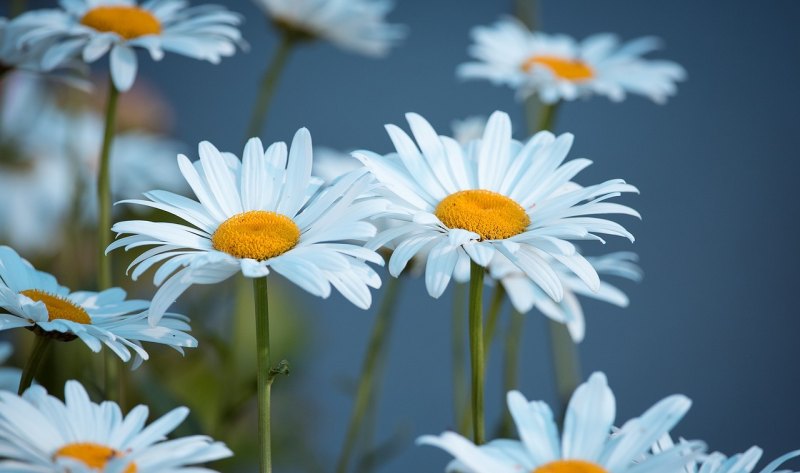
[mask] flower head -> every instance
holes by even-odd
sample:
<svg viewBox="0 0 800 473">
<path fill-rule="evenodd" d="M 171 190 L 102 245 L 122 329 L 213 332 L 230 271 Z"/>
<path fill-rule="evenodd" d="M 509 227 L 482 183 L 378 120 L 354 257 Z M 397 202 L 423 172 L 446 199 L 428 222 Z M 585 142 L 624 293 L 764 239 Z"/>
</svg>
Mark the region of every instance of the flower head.
<svg viewBox="0 0 800 473">
<path fill-rule="evenodd" d="M 383 56 L 388 53 L 389 48 L 405 36 L 405 30 L 402 26 L 386 24 L 385 17 L 393 7 L 392 0 L 253 0 L 278 26 L 292 33 L 311 38 L 320 38 L 333 43 L 341 48 L 369 56 Z"/>
<path fill-rule="evenodd" d="M 478 26 L 471 32 L 475 43 L 469 51 L 477 61 L 459 66 L 458 75 L 462 78 L 488 79 L 495 84 L 507 85 L 515 89 L 521 98 L 536 94 L 545 104 L 598 94 L 606 96 L 615 101 L 624 100 L 626 93 L 641 94 L 660 104 L 676 92 L 676 82 L 686 79 L 686 72 L 679 64 L 670 61 L 643 59 L 643 55 L 658 48 L 660 41 L 651 37 L 640 38 L 623 44 L 613 34 L 597 34 L 579 42 L 569 36 L 530 32 L 519 20 L 503 19 L 491 26 Z"/>
<path fill-rule="evenodd" d="M 362 198 L 373 184 L 363 169 L 344 176 L 329 187 L 320 190 L 321 181 L 311 177 L 312 145 L 309 130 L 301 129 L 296 134 L 289 151 L 283 142 L 273 144 L 265 151 L 260 140 L 254 137 L 246 145 L 242 161 L 231 153 L 222 153 L 206 141 L 199 145 L 200 160 L 193 164 L 183 154 L 178 157 L 180 169 L 198 200 L 163 191 L 145 192 L 146 200 L 132 200 L 126 202 L 160 209 L 171 213 L 186 221 L 188 225 L 145 221 L 126 221 L 115 224 L 112 231 L 128 235 L 109 245 L 108 251 L 122 247 L 131 248 L 147 245 L 156 245 L 136 259 L 132 265 L 134 279 L 156 263 L 164 263 L 155 274 L 155 283 L 161 286 L 155 296 L 151 310 L 151 321 L 155 322 L 169 305 L 191 285 L 217 283 L 239 272 L 250 278 L 264 277 L 273 270 L 314 295 L 328 298 L 332 286 L 360 308 L 367 308 L 372 303 L 369 287 L 380 288 L 380 278 L 365 262 L 383 264 L 380 255 L 355 243 L 374 237 L 376 228 L 366 220 L 385 209 L 384 200 Z"/>
<path fill-rule="evenodd" d="M 689 409 L 691 402 L 686 397 L 679 395 L 670 396 L 657 403 L 640 416 L 625 423 L 612 438 L 611 431 L 616 415 L 615 399 L 603 373 L 594 373 L 587 382 L 577 388 L 568 405 L 563 431 L 560 438 L 551 410 L 543 401 L 528 402 L 520 392 L 512 391 L 507 395 L 508 407 L 517 428 L 520 440 L 498 439 L 479 447 L 456 433 L 447 432 L 437 436 L 423 436 L 417 442 L 442 448 L 455 457 L 447 470 L 465 473 L 517 473 L 521 471 L 537 473 L 673 473 L 691 461 L 704 446 L 698 442 L 688 442 L 647 458 L 643 461 L 635 462 L 661 437 L 675 426 Z"/>
<path fill-rule="evenodd" d="M 601 241 L 600 234 L 618 235 L 634 240 L 631 234 L 616 222 L 593 216 L 600 214 L 626 214 L 639 216 L 632 208 L 606 201 L 625 192 L 637 192 L 635 188 L 618 179 L 587 187 L 571 183 L 572 178 L 592 162 L 583 158 L 563 163 L 574 139 L 571 134 L 556 137 L 547 131 L 539 133 L 523 144 L 512 139 L 510 118 L 503 112 L 494 112 L 482 137 L 463 147 L 452 138 L 438 135 L 427 121 L 415 114 L 406 115 L 417 144 L 400 128 L 388 124 L 387 130 L 397 150 L 396 154 L 383 156 L 367 151 L 358 151 L 354 153 L 378 180 L 392 204 L 384 214 L 404 223 L 381 233 L 367 245 L 376 249 L 391 241 L 397 244 L 389 262 L 389 272 L 396 277 L 415 254 L 427 252 L 426 283 L 429 294 L 439 298 L 457 269 L 470 260 L 486 268 L 498 252 L 504 255 L 550 297 L 558 301 L 564 297 L 563 284 L 549 261 L 554 260 L 565 266 L 593 290 L 599 290 L 600 282 L 595 270 L 568 240 L 592 239 Z"/>
<path fill-rule="evenodd" d="M 208 5 L 188 8 L 184 0 L 171 0 L 147 1 L 141 4 L 134 0 L 60 0 L 60 8 L 29 11 L 8 23 L 7 30 L 11 38 L 15 38 L 14 46 L 30 55 L 34 50 L 43 70 L 49 70 L 79 58 L 90 64 L 110 52 L 111 75 L 117 90 L 128 91 L 135 80 L 138 62 L 134 48 L 144 48 L 154 60 L 162 59 L 165 51 L 215 63 L 235 53 L 237 43 L 241 42 L 241 34 L 237 27 L 241 20 L 240 16 L 220 6 Z"/>
<path fill-rule="evenodd" d="M 23 259 L 11 248 L 0 245 L 0 307 L 4 313 L 0 313 L 0 330 L 28 327 L 39 335 L 68 341 L 79 338 L 94 352 L 99 352 L 104 344 L 126 362 L 131 359 L 131 349 L 138 355 L 136 363 L 148 359 L 148 355 L 141 345 L 142 341 L 168 345 L 182 353 L 182 347 L 197 347 L 197 341 L 185 332 L 190 329 L 184 316 L 169 314 L 155 327 L 147 323 L 149 303 L 143 300 L 126 300 L 125 291 L 119 288 L 112 288 L 98 293 L 85 291 L 73 292 L 58 283 L 52 275 L 35 269 L 29 262 Z"/>
<path fill-rule="evenodd" d="M 124 416 L 116 403 L 108 401 L 98 404 L 91 401 L 82 385 L 75 381 L 68 381 L 65 387 L 65 403 L 49 394 L 40 386 L 32 386 L 21 396 L 8 392 L 0 392 L 0 458 L 0 471 L 14 471 L 76 473 L 118 472 L 127 473 L 195 472 L 200 470 L 195 465 L 228 457 L 233 454 L 225 445 L 204 436 L 194 436 L 164 440 L 187 416 L 190 411 L 184 407 L 174 409 L 146 427 L 148 407 L 140 404 Z"/>
</svg>

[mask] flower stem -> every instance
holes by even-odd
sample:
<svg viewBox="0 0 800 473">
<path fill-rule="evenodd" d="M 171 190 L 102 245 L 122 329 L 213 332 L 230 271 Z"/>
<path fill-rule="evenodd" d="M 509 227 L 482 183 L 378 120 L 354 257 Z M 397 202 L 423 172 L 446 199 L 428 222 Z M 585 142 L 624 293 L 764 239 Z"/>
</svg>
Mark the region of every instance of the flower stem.
<svg viewBox="0 0 800 473">
<path fill-rule="evenodd" d="M 573 341 L 565 324 L 549 320 L 548 321 L 550 332 L 551 348 L 553 364 L 560 407 L 561 417 L 563 417 L 566 407 L 573 392 L 580 384 L 581 376 L 581 371 L 577 347 Z"/>
<path fill-rule="evenodd" d="M 13 18 L 23 13 L 26 8 L 27 0 L 11 0 L 10 15 L 8 17 Z"/>
<path fill-rule="evenodd" d="M 263 76 L 256 101 L 248 128 L 248 133 L 246 138 L 256 137 L 260 135 L 266 121 L 268 109 L 278 83 L 278 80 L 284 68 L 290 53 L 296 41 L 290 33 L 283 33 L 277 49 Z"/>
<path fill-rule="evenodd" d="M 36 336 L 31 354 L 26 363 L 23 370 L 20 383 L 18 390 L 18 394 L 21 395 L 24 391 L 30 387 L 40 367 L 52 340 L 50 337 L 42 336 Z"/>
<path fill-rule="evenodd" d="M 471 400 L 473 433 L 473 440 L 476 445 L 483 444 L 485 439 L 484 412 L 484 384 L 485 370 L 483 318 L 482 311 L 482 294 L 485 269 L 473 261 L 471 262 L 469 300 L 469 321 L 471 373 L 471 390 L 472 396 Z"/>
<path fill-rule="evenodd" d="M 466 347 L 464 335 L 466 331 L 463 316 L 466 308 L 464 303 L 467 297 L 465 284 L 456 283 L 454 290 L 454 297 L 452 315 L 452 352 L 453 374 L 453 387 L 455 418 L 458 433 L 468 436 L 470 428 L 470 419 L 467 406 L 468 402 L 464 394 L 467 384 L 465 368 L 466 362 Z"/>
<path fill-rule="evenodd" d="M 539 118 L 537 126 L 537 131 L 543 131 L 545 130 L 552 131 L 555 125 L 555 122 L 559 106 L 558 102 L 551 104 L 543 104 L 540 109 Z"/>
<path fill-rule="evenodd" d="M 111 241 L 111 201 L 110 168 L 110 155 L 114 138 L 116 123 L 116 114 L 119 92 L 110 79 L 109 81 L 109 92 L 106 107 L 104 136 L 101 150 L 97 185 L 99 213 L 97 230 L 98 244 L 98 286 L 101 291 L 110 288 L 112 284 L 111 258 L 104 253 Z"/>
<path fill-rule="evenodd" d="M 338 460 L 336 469 L 336 473 L 346 473 L 352 454 L 365 420 L 368 409 L 375 401 L 375 389 L 380 376 L 381 361 L 388 346 L 387 339 L 395 312 L 400 278 L 389 278 L 380 308 L 377 314 L 363 364 L 355 400 L 342 451 Z"/>
<path fill-rule="evenodd" d="M 257 377 L 258 432 L 259 448 L 259 473 L 271 473 L 272 469 L 271 460 L 271 446 L 270 403 L 272 378 L 271 373 L 271 360 L 269 334 L 269 322 L 267 277 L 253 279 L 256 327 Z"/>
<path fill-rule="evenodd" d="M 525 315 L 513 309 L 510 322 L 506 335 L 503 374 L 503 392 L 505 393 L 518 388 L 518 380 L 520 348 L 523 331 L 523 326 Z M 513 420 L 509 412 L 505 410 L 500 430 L 499 437 L 504 438 L 510 438 L 513 434 Z"/>
<path fill-rule="evenodd" d="M 485 351 L 488 359 L 494 339 L 497 323 L 502 307 L 505 298 L 506 292 L 502 284 L 498 280 L 493 292 L 489 307 L 485 332 Z"/>
</svg>

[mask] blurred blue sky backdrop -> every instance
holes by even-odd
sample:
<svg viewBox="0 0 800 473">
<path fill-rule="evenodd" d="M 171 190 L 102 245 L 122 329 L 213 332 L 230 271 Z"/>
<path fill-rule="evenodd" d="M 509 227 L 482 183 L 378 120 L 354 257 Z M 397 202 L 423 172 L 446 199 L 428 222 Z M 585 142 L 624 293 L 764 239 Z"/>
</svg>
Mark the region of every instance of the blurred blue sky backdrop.
<svg viewBox="0 0 800 473">
<path fill-rule="evenodd" d="M 695 404 L 675 433 L 707 441 L 710 447 L 731 455 L 757 443 L 769 459 L 800 446 L 800 403 L 797 276 L 794 269 L 799 266 L 796 184 L 798 175 L 797 135 L 800 64 L 800 2 L 790 1 L 675 2 L 542 0 L 541 29 L 581 37 L 598 32 L 615 32 L 625 40 L 650 34 L 663 38 L 666 48 L 655 55 L 682 63 L 690 78 L 679 86 L 679 94 L 662 107 L 635 96 L 618 105 L 600 97 L 563 106 L 556 130 L 577 135 L 571 158 L 587 157 L 596 163 L 578 177 L 585 184 L 620 176 L 639 187 L 642 195 L 624 198 L 643 214 L 643 221 L 625 221 L 638 239 L 635 244 L 583 245 L 588 254 L 623 248 L 639 252 L 646 275 L 642 284 L 621 283 L 633 301 L 627 310 L 586 301 L 587 338 L 580 348 L 585 372 L 604 370 L 617 397 L 619 421 L 638 414 L 668 393 L 686 393 Z M 424 116 L 442 133 L 448 133 L 452 120 L 503 109 L 511 114 L 518 139 L 524 136 L 523 112 L 510 90 L 479 82 L 459 83 L 454 68 L 467 59 L 470 27 L 491 23 L 512 10 L 512 1 L 399 0 L 390 21 L 408 25 L 409 37 L 384 60 L 367 59 L 319 42 L 299 49 L 291 59 L 280 84 L 262 140 L 289 140 L 297 127 L 308 126 L 316 144 L 342 149 L 364 148 L 388 153 L 391 144 L 382 127 L 386 123 L 405 125 L 403 114 L 412 110 Z M 420 280 L 404 286 L 379 413 L 379 440 L 400 432 L 408 444 L 383 470 L 389 472 L 442 471 L 449 457 L 438 449 L 412 446 L 412 438 L 452 427 L 450 337 L 451 288 L 438 302 L 428 297 Z M 251 49 L 216 66 L 171 55 L 158 65 L 141 56 L 141 76 L 159 86 L 175 107 L 177 135 L 193 147 L 203 139 L 240 154 L 256 88 L 277 38 L 257 8 L 248 0 L 223 2 L 246 16 L 244 30 Z M 374 314 L 360 311 L 336 295 L 330 301 L 312 300 L 294 288 L 307 305 L 307 321 L 316 331 L 312 354 L 295 364 L 293 373 L 319 403 L 315 412 L 316 462 L 332 467 L 343 436 L 352 401 L 340 386 L 357 375 Z M 521 390 L 530 398 L 552 401 L 554 396 L 543 316 L 532 312 L 525 327 Z M 493 353 L 487 390 L 490 420 L 498 418 L 503 407 L 497 352 Z M 288 403 L 273 407 L 286 412 L 298 408 Z"/>
</svg>

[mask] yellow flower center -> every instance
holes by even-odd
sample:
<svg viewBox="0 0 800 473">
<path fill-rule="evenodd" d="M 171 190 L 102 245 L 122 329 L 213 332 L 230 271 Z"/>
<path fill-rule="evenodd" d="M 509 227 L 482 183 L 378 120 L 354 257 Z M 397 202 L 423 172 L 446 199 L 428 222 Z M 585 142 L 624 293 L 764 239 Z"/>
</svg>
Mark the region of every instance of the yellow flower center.
<svg viewBox="0 0 800 473">
<path fill-rule="evenodd" d="M 61 297 L 49 294 L 43 291 L 37 289 L 21 290 L 21 294 L 26 296 L 36 302 L 43 302 L 47 308 L 49 322 L 58 319 L 63 319 L 82 324 L 91 324 L 91 319 L 86 311 L 81 307 Z"/>
<path fill-rule="evenodd" d="M 118 5 L 116 6 L 101 6 L 91 9 L 81 18 L 80 23 L 101 32 L 113 32 L 128 40 L 147 35 L 159 34 L 162 30 L 160 21 L 150 12 L 136 6 L 128 6 Z"/>
<path fill-rule="evenodd" d="M 498 193 L 486 190 L 465 190 L 449 195 L 439 203 L 435 210 L 435 215 L 449 228 L 457 228 L 471 231 L 480 235 L 481 239 L 487 240 L 505 239 L 524 232 L 530 223 L 530 219 L 522 206 L 511 199 Z"/>
<path fill-rule="evenodd" d="M 261 261 L 280 255 L 293 248 L 299 241 L 301 234 L 300 230 L 292 219 L 280 214 L 269 211 L 248 211 L 234 216 L 223 222 L 212 235 L 212 244 L 214 248 L 238 258 L 249 258 Z"/>
<path fill-rule="evenodd" d="M 111 448 L 98 444 L 85 442 L 87 443 L 73 443 L 65 445 L 55 452 L 54 457 L 66 457 L 80 461 L 90 468 L 99 469 L 103 469 L 109 461 L 122 456 L 122 453 Z M 135 463 L 130 463 L 124 471 L 124 473 L 137 473 L 137 468 Z"/>
<path fill-rule="evenodd" d="M 539 65 L 546 66 L 559 78 L 571 81 L 580 81 L 590 79 L 594 77 L 594 72 L 592 68 L 584 62 L 577 60 L 565 59 L 557 56 L 537 55 L 529 58 L 523 63 L 521 67 L 525 72 L 529 72 L 535 65 Z"/>
<path fill-rule="evenodd" d="M 608 473 L 603 467 L 594 463 L 582 460 L 558 460 L 542 465 L 535 469 L 532 473 Z"/>
</svg>

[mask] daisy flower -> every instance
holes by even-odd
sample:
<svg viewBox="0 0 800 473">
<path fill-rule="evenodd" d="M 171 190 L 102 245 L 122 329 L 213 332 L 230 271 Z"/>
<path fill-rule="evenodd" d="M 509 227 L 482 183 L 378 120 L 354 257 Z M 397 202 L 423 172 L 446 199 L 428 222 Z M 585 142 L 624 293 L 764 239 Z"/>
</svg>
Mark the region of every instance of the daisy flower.
<svg viewBox="0 0 800 473">
<path fill-rule="evenodd" d="M 579 158 L 563 164 L 573 140 L 572 134 L 564 134 L 557 137 L 548 132 L 540 132 L 523 144 L 512 139 L 510 118 L 505 113 L 495 112 L 490 118 L 483 138 L 464 148 L 451 138 L 438 135 L 427 121 L 415 114 L 406 115 L 417 143 L 398 127 L 388 124 L 387 130 L 397 150 L 396 154 L 383 156 L 367 151 L 353 152 L 380 182 L 392 203 L 385 214 L 403 222 L 400 226 L 383 231 L 367 244 L 373 249 L 394 241 L 398 243 L 389 262 L 389 272 L 397 277 L 412 257 L 421 251 L 429 251 L 425 271 L 427 290 L 432 297 L 438 298 L 444 291 L 457 268 L 470 259 L 479 266 L 487 267 L 498 252 L 506 257 L 550 297 L 559 302 L 564 297 L 563 285 L 550 261 L 561 263 L 596 292 L 601 288 L 596 270 L 567 239 L 592 239 L 602 241 L 600 234 L 623 236 L 633 241 L 633 236 L 616 222 L 594 216 L 600 214 L 625 214 L 639 216 L 632 208 L 606 201 L 625 192 L 638 192 L 619 178 L 588 187 L 573 185 L 565 187 L 577 173 L 592 162 Z"/>
<path fill-rule="evenodd" d="M 492 279 L 502 284 L 514 308 L 520 313 L 527 313 L 534 307 L 547 317 L 557 322 L 565 324 L 573 340 L 577 343 L 583 340 L 585 333 L 585 322 L 581 304 L 577 296 L 584 296 L 610 303 L 619 307 L 628 307 L 629 300 L 625 293 L 608 282 L 601 280 L 597 292 L 590 290 L 583 281 L 575 277 L 567 267 L 555 261 L 550 261 L 564 288 L 564 296 L 561 302 L 555 302 L 549 297 L 521 271 L 504 256 L 497 254 L 489 265 L 489 272 Z M 607 275 L 620 277 L 635 281 L 641 280 L 642 272 L 636 263 L 638 256 L 630 252 L 618 252 L 596 257 L 585 258 L 599 275 Z"/>
<path fill-rule="evenodd" d="M 188 225 L 145 221 L 126 221 L 115 224 L 112 229 L 120 235 L 129 233 L 109 246 L 108 250 L 154 245 L 131 264 L 133 279 L 157 263 L 164 263 L 155 274 L 155 283 L 160 286 L 154 298 L 149 317 L 154 324 L 167 307 L 192 284 L 215 284 L 240 272 L 247 278 L 261 278 L 274 271 L 316 296 L 328 298 L 332 286 L 358 307 L 366 309 L 372 303 L 369 287 L 380 288 L 380 278 L 365 262 L 383 264 L 378 254 L 355 243 L 375 236 L 376 228 L 365 220 L 384 210 L 386 204 L 381 199 L 356 200 L 373 186 L 364 169 L 347 175 L 328 188 L 320 190 L 321 180 L 311 178 L 312 146 L 310 133 L 304 128 L 296 132 L 289 152 L 284 142 L 274 143 L 265 151 L 260 140 L 254 137 L 246 145 L 242 161 L 230 153 L 222 153 L 209 142 L 199 144 L 200 160 L 193 165 L 185 155 L 177 156 L 180 169 L 198 201 L 168 192 L 156 191 L 145 193 L 146 200 L 133 200 L 125 202 L 161 209 L 184 219 Z"/>
<path fill-rule="evenodd" d="M 142 347 L 142 341 L 168 345 L 182 353 L 182 347 L 197 347 L 197 340 L 184 332 L 190 329 L 184 316 L 169 314 L 156 326 L 151 326 L 147 321 L 149 302 L 142 300 L 126 300 L 125 290 L 113 288 L 98 293 L 85 291 L 71 292 L 48 273 L 36 270 L 29 262 L 23 259 L 11 248 L 0 245 L 0 308 L 5 313 L 0 313 L 0 330 L 27 327 L 40 336 L 69 341 L 79 338 L 94 352 L 99 352 L 104 344 L 124 361 L 131 360 L 131 349 L 138 357 L 136 363 L 148 359 L 148 354 Z"/>
<path fill-rule="evenodd" d="M 189 410 L 184 407 L 176 408 L 145 427 L 149 411 L 148 406 L 138 405 L 124 416 L 116 402 L 106 401 L 99 404 L 92 402 L 83 386 L 76 381 L 67 381 L 65 388 L 65 402 L 50 395 L 40 386 L 31 387 L 21 396 L 7 392 L 0 392 L 0 459 L 0 470 L 39 473 L 80 473 L 115 472 L 123 473 L 206 472 L 212 471 L 194 465 L 229 457 L 233 454 L 224 444 L 203 436 L 192 436 L 166 440 L 166 435 L 173 431 L 188 416 Z"/>
<path fill-rule="evenodd" d="M 90 64 L 109 52 L 111 73 L 115 87 L 124 93 L 133 85 L 137 71 L 137 58 L 134 48 L 144 48 L 156 62 L 162 59 L 166 51 L 217 64 L 221 58 L 235 54 L 237 43 L 241 42 L 241 34 L 237 27 L 241 20 L 240 16 L 220 6 L 211 5 L 188 7 L 184 0 L 149 0 L 140 4 L 135 0 L 59 0 L 60 8 L 30 11 L 10 21 L 7 28 L 15 47 L 23 51 L 36 51 L 42 68 L 47 71 L 79 58 Z"/>
<path fill-rule="evenodd" d="M 480 139 L 482 137 L 486 127 L 487 119 L 485 116 L 471 116 L 460 120 L 455 120 L 451 125 L 453 133 L 453 138 L 460 144 L 465 145 L 474 140 Z"/>
<path fill-rule="evenodd" d="M 507 85 L 516 90 L 521 98 L 536 94 L 544 103 L 551 104 L 563 100 L 571 100 L 596 94 L 606 96 L 614 101 L 622 101 L 627 93 L 641 94 L 658 103 L 663 103 L 676 92 L 676 82 L 686 79 L 686 71 L 678 64 L 670 61 L 645 59 L 643 55 L 658 48 L 661 43 L 654 37 L 644 37 L 622 44 L 614 34 L 599 34 L 591 36 L 580 42 L 566 35 L 551 35 L 531 31 L 516 19 L 503 19 L 491 26 L 476 26 L 472 32 L 474 42 L 469 53 L 478 61 L 462 64 L 457 71 L 458 76 L 465 79 L 486 79 L 497 85 Z"/>
<path fill-rule="evenodd" d="M 391 47 L 406 35 L 403 26 L 386 24 L 385 18 L 394 5 L 391 0 L 253 0 L 272 19 L 278 27 L 300 37 L 319 38 L 329 41 L 341 48 L 368 56 L 380 57 L 386 55 Z"/>
<path fill-rule="evenodd" d="M 692 405 L 689 399 L 681 395 L 670 396 L 657 403 L 640 416 L 625 423 L 617 433 L 611 435 L 616 413 L 615 399 L 603 373 L 596 372 L 583 384 L 576 389 L 568 405 L 561 439 L 551 409 L 542 401 L 529 402 L 520 392 L 512 391 L 507 394 L 508 407 L 518 430 L 520 440 L 498 439 L 479 447 L 455 432 L 447 432 L 437 436 L 422 436 L 417 443 L 439 447 L 456 457 L 446 470 L 466 473 L 517 473 L 521 471 L 539 473 L 674 473 L 693 459 L 704 448 L 700 442 L 687 442 L 640 461 L 636 461 L 661 437 L 675 426 Z"/>
</svg>

